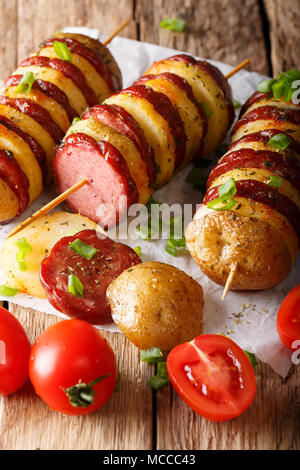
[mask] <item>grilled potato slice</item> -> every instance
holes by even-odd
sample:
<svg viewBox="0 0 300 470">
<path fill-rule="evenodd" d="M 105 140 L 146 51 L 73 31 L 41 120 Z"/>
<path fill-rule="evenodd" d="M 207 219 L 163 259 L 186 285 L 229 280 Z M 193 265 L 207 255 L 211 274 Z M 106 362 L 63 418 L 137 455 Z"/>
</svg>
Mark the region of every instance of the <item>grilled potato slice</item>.
<svg viewBox="0 0 300 470">
<path fill-rule="evenodd" d="M 2 267 L 7 284 L 12 287 L 19 289 L 19 291 L 35 297 L 46 298 L 46 296 L 40 282 L 39 274 L 40 264 L 43 259 L 51 250 L 58 240 L 68 235 L 74 230 L 79 231 L 87 229 L 95 229 L 100 230 L 96 223 L 86 217 L 76 214 L 61 211 L 48 215 L 42 216 L 18 233 L 7 239 L 4 244 L 2 249 L 1 260 Z M 19 249 L 14 243 L 22 238 L 26 239 L 33 250 L 26 254 L 27 271 L 21 271 L 16 256 Z"/>
<path fill-rule="evenodd" d="M 178 170 L 179 171 L 190 163 L 194 156 L 195 152 L 199 149 L 203 135 L 203 130 L 202 117 L 199 113 L 195 104 L 189 98 L 185 91 L 174 83 L 161 75 L 157 75 L 146 82 L 142 81 L 145 85 L 151 88 L 155 91 L 160 92 L 166 95 L 174 106 L 177 109 L 184 124 L 185 130 L 187 137 L 186 153 L 184 161 Z"/>
<path fill-rule="evenodd" d="M 187 80 L 192 87 L 195 96 L 199 103 L 203 105 L 207 112 L 208 124 L 208 132 L 204 139 L 204 145 L 203 156 L 208 156 L 212 151 L 216 149 L 225 138 L 229 125 L 230 118 L 228 108 L 228 99 L 225 98 L 223 91 L 211 74 L 187 61 L 180 61 L 169 58 L 155 63 L 147 70 L 146 74 L 158 74 L 168 72 L 176 74 Z"/>
<path fill-rule="evenodd" d="M 11 189 L 7 183 L 0 177 L 0 220 L 8 220 L 15 217 L 17 215 L 19 207 L 19 200 L 15 193 Z"/>
<path fill-rule="evenodd" d="M 19 98 L 30 99 L 48 111 L 54 122 L 65 132 L 67 131 L 71 123 L 64 108 L 56 101 L 50 98 L 45 94 L 35 89 L 31 89 L 30 93 L 26 94 L 18 93 L 16 90 L 17 87 L 10 87 L 5 91 L 4 95 L 13 98 Z"/>
<path fill-rule="evenodd" d="M 38 198 L 41 193 L 43 188 L 42 181 L 42 171 L 36 158 L 30 148 L 21 137 L 14 132 L 8 129 L 0 123 L 0 147 L 8 150 L 12 152 L 20 167 L 27 177 L 29 182 L 29 190 L 30 202 L 32 202 Z M 0 114 L 2 114 L 1 107 L 7 108 L 5 111 L 9 111 L 8 107 L 0 104 Z M 22 116 L 27 117 L 21 113 L 17 112 Z M 7 112 L 7 117 L 9 117 L 9 112 Z M 15 111 L 11 108 L 12 111 Z M 34 121 L 30 118 L 31 121 Z"/>
<path fill-rule="evenodd" d="M 116 94 L 105 100 L 105 103 L 118 105 L 122 107 L 134 117 L 144 131 L 147 140 L 155 152 L 155 161 L 159 168 L 156 180 L 157 187 L 163 186 L 171 180 L 175 169 L 175 143 L 169 125 L 161 115 L 157 112 L 152 104 L 146 99 L 131 95 L 129 90 L 127 93 Z"/>
<path fill-rule="evenodd" d="M 67 78 L 63 73 L 49 67 L 40 67 L 35 65 L 30 65 L 28 66 L 18 67 L 16 71 L 12 75 L 23 75 L 27 72 L 33 72 L 35 79 L 38 79 L 51 82 L 63 91 L 67 96 L 69 100 L 71 106 L 78 114 L 79 117 L 88 106 L 88 104 L 84 96 L 80 90 L 71 79 Z"/>
</svg>

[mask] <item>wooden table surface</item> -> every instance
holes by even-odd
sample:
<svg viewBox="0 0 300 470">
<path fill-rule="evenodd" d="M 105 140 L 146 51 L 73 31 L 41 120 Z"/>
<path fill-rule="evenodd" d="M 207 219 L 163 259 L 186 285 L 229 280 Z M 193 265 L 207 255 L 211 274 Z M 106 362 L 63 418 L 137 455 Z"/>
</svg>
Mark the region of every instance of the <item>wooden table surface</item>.
<svg viewBox="0 0 300 470">
<path fill-rule="evenodd" d="M 104 333 L 116 352 L 122 377 L 120 390 L 98 413 L 85 417 L 67 417 L 50 411 L 47 407 L 34 393 L 29 383 L 17 394 L 0 400 L 0 449 L 156 449 L 160 450 L 231 449 L 299 449 L 300 439 L 300 367 L 293 369 L 288 379 L 284 383 L 267 365 L 260 363 L 256 371 L 258 390 L 254 403 L 248 411 L 235 420 L 221 424 L 214 424 L 203 419 L 190 410 L 170 387 L 156 393 L 151 391 L 147 384 L 153 368 L 140 362 L 138 351 L 123 335 Z M 251 69 L 260 72 L 270 74 L 293 67 L 300 67 L 300 58 L 298 49 L 300 21 L 300 0 L 152 0 L 22 0 L 0 0 L 0 63 L 1 77 L 5 78 L 14 70 L 17 64 L 36 48 L 40 41 L 48 37 L 52 33 L 69 25 L 97 28 L 108 34 L 126 18 L 132 18 L 132 23 L 121 35 L 174 48 L 210 59 L 220 60 L 235 65 L 247 57 L 251 58 Z M 10 305 L 10 310 L 20 319 L 32 341 L 47 327 L 57 321 L 55 317 Z M 167 16 L 187 19 L 187 30 L 185 34 L 175 33 L 160 29 L 159 20 Z"/>
</svg>

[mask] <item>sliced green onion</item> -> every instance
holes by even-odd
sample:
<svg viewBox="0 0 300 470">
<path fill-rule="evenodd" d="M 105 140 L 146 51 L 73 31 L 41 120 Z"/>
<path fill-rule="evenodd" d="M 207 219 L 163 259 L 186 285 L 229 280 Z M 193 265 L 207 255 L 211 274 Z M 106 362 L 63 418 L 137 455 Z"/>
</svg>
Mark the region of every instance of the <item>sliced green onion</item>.
<svg viewBox="0 0 300 470">
<path fill-rule="evenodd" d="M 219 197 L 207 203 L 207 207 L 211 209 L 218 210 L 230 210 L 235 207 L 237 203 L 233 198 L 237 191 L 237 190 L 234 178 L 230 178 L 227 182 L 222 185 L 221 184 L 218 188 Z"/>
<path fill-rule="evenodd" d="M 142 350 L 140 353 L 140 357 L 141 361 L 149 363 L 157 363 L 162 361 L 163 355 L 162 351 L 160 348 L 154 347 L 146 350 Z"/>
<path fill-rule="evenodd" d="M 134 250 L 139 257 L 141 257 L 142 253 L 141 248 L 142 247 L 138 246 L 134 248 Z"/>
<path fill-rule="evenodd" d="M 16 259 L 17 259 L 19 265 L 19 269 L 22 271 L 26 271 L 27 269 L 26 254 L 32 251 L 32 248 L 25 238 L 23 238 L 18 240 L 14 243 L 19 249 L 19 250 L 16 255 Z"/>
<path fill-rule="evenodd" d="M 237 191 L 236 184 L 234 178 L 230 177 L 224 184 L 219 186 L 218 189 L 218 191 L 220 198 L 228 199 L 232 199 L 234 195 L 235 195 Z"/>
<path fill-rule="evenodd" d="M 167 378 L 161 377 L 158 375 L 154 375 L 148 382 L 148 383 L 153 389 L 158 390 L 159 390 L 169 384 L 169 379 Z"/>
<path fill-rule="evenodd" d="M 137 227 L 135 231 L 136 235 L 143 240 L 151 240 L 151 230 L 148 225 L 141 225 Z"/>
<path fill-rule="evenodd" d="M 294 81 L 300 79 L 300 71 L 295 69 L 285 72 L 281 72 L 278 74 L 276 79 L 267 80 L 263 80 L 258 86 L 258 90 L 262 92 L 272 93 L 272 94 L 277 101 L 281 99 L 287 102 L 291 101 L 294 91 L 293 85 Z"/>
<path fill-rule="evenodd" d="M 250 362 L 253 368 L 255 368 L 257 365 L 257 360 L 255 354 L 249 352 L 245 350 L 244 351 Z"/>
<path fill-rule="evenodd" d="M 159 377 L 168 379 L 167 364 L 166 362 L 159 362 L 157 365 L 157 374 Z"/>
<path fill-rule="evenodd" d="M 163 204 L 158 200 L 154 199 L 152 195 L 151 195 L 146 205 L 146 206 L 149 212 L 150 209 L 151 211 L 151 206 L 155 204 L 159 205 L 159 206 Z"/>
<path fill-rule="evenodd" d="M 182 238 L 178 239 L 170 237 L 169 240 L 170 241 L 172 246 L 174 246 L 178 248 L 185 248 L 186 246 L 186 240 L 184 235 L 183 234 Z"/>
<path fill-rule="evenodd" d="M 209 108 L 205 102 L 201 102 L 200 104 L 202 107 L 207 119 L 212 115 L 212 111 Z"/>
<path fill-rule="evenodd" d="M 207 207 L 211 209 L 223 211 L 224 210 L 229 210 L 233 209 L 236 205 L 236 201 L 232 199 L 230 199 L 226 201 L 222 201 L 221 198 L 217 198 L 207 203 Z"/>
<path fill-rule="evenodd" d="M 69 245 L 69 248 L 76 253 L 85 258 L 89 260 L 93 258 L 94 256 L 99 250 L 94 247 L 83 242 L 81 239 L 77 238 Z"/>
<path fill-rule="evenodd" d="M 277 82 L 273 83 L 272 88 L 273 95 L 275 99 L 279 99 L 284 96 L 285 92 L 285 83 L 282 81 L 275 81 Z"/>
<path fill-rule="evenodd" d="M 73 236 L 77 234 L 80 230 L 76 229 L 77 228 L 73 228 L 65 235 L 68 236 Z"/>
<path fill-rule="evenodd" d="M 58 57 L 63 60 L 67 61 L 72 62 L 72 59 L 71 54 L 66 43 L 59 41 L 54 41 L 53 44 L 53 48 Z"/>
<path fill-rule="evenodd" d="M 154 199 L 152 195 L 150 198 L 146 206 L 148 213 L 148 218 L 144 223 L 139 225 L 135 230 L 136 235 L 143 240 L 152 241 L 150 240 L 159 238 L 159 235 L 162 228 L 162 222 L 160 217 L 159 221 L 157 226 L 157 223 L 155 226 L 154 221 L 151 221 L 151 209 L 152 205 L 159 205 L 163 204 L 159 201 Z"/>
<path fill-rule="evenodd" d="M 184 32 L 186 27 L 186 21 L 182 19 L 178 18 L 164 18 L 160 23 L 160 27 L 164 29 L 168 29 L 175 32 Z"/>
<path fill-rule="evenodd" d="M 234 109 L 239 109 L 241 107 L 241 103 L 234 99 L 233 98 L 233 103 Z"/>
<path fill-rule="evenodd" d="M 185 237 L 183 233 L 183 220 L 181 216 L 175 216 L 177 217 L 173 217 L 170 221 L 170 225 L 169 236 L 166 242 L 165 249 L 166 252 L 171 255 L 175 257 L 176 257 L 178 253 L 178 249 L 185 249 L 186 247 L 186 241 Z M 177 234 L 181 233 L 181 238 L 175 238 Z"/>
<path fill-rule="evenodd" d="M 20 93 L 29 94 L 35 81 L 35 78 L 33 73 L 31 72 L 26 72 L 23 76 L 19 84 L 16 89 L 17 93 Z"/>
<path fill-rule="evenodd" d="M 280 150 L 284 150 L 290 145 L 291 141 L 291 139 L 285 134 L 276 134 L 268 141 L 268 145 Z"/>
<path fill-rule="evenodd" d="M 73 296 L 81 298 L 83 297 L 83 292 L 84 290 L 83 285 L 76 275 L 70 274 L 68 277 L 68 290 Z"/>
<path fill-rule="evenodd" d="M 162 223 L 160 219 L 159 224 L 159 226 L 155 225 L 152 220 L 152 222 L 151 223 L 151 218 L 149 217 L 147 222 L 144 224 L 139 225 L 135 230 L 136 235 L 140 238 L 145 241 L 151 241 L 154 239 L 158 239 L 159 237 L 160 231 L 162 227 Z"/>
<path fill-rule="evenodd" d="M 270 93 L 272 90 L 272 85 L 277 81 L 274 79 L 268 79 L 270 80 L 264 79 L 266 80 L 262 80 L 258 85 L 258 91 L 264 93 Z"/>
<path fill-rule="evenodd" d="M 165 247 L 165 251 L 169 254 L 174 257 L 177 257 L 177 254 L 178 250 L 176 246 L 174 246 L 170 240 L 167 240 Z"/>
<path fill-rule="evenodd" d="M 0 295 L 12 297 L 16 295 L 19 291 L 19 289 L 16 289 L 5 285 L 1 285 L 0 288 Z"/>
<path fill-rule="evenodd" d="M 270 175 L 267 184 L 273 187 L 280 188 L 282 185 L 282 178 L 276 175 Z"/>
<path fill-rule="evenodd" d="M 82 120 L 81 119 L 80 117 L 74 117 L 72 121 L 71 126 L 72 126 L 78 122 Z"/>
</svg>

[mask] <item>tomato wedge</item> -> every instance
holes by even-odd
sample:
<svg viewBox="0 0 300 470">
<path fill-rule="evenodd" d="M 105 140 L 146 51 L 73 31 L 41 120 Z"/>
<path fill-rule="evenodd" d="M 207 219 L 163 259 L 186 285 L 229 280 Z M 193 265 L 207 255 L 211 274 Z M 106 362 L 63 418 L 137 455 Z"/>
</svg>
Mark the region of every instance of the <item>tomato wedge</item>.
<svg viewBox="0 0 300 470">
<path fill-rule="evenodd" d="M 175 389 L 184 401 L 198 414 L 212 421 L 218 422 L 231 419 L 241 414 L 251 405 L 256 393 L 256 380 L 252 365 L 244 352 L 238 345 L 228 338 L 220 335 L 200 335 L 191 342 L 182 344 L 174 348 L 170 353 L 167 360 L 167 368 L 170 379 Z"/>
<path fill-rule="evenodd" d="M 277 329 L 281 340 L 285 346 L 292 350 L 300 345 L 295 344 L 293 348 L 294 343 L 300 340 L 300 284 L 291 290 L 291 292 L 287 295 L 282 303 L 277 316 Z"/>
</svg>

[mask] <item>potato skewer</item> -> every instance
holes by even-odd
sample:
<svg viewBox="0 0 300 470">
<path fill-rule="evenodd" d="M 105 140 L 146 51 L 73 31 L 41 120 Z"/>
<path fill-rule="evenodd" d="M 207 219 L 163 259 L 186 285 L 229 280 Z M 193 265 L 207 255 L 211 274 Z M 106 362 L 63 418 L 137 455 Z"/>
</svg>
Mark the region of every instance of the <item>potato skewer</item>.
<svg viewBox="0 0 300 470">
<path fill-rule="evenodd" d="M 74 119 L 81 115 L 87 107 L 98 103 L 122 87 L 121 71 L 107 48 L 97 40 L 80 34 L 64 33 L 56 33 L 53 37 L 41 43 L 37 52 L 21 63 L 17 69 L 5 82 L 0 94 L 0 141 L 1 159 L 0 182 L 0 198 L 1 204 L 0 223 L 21 215 L 28 205 L 38 198 L 44 187 L 52 182 L 52 161 L 55 146 L 59 144 Z M 107 39 L 107 43 L 122 29 L 126 26 L 125 22 Z"/>
<path fill-rule="evenodd" d="M 83 179 L 68 189 L 58 197 L 45 206 L 45 207 L 38 211 L 25 221 L 18 226 L 9 234 L 8 238 L 14 234 L 17 233 L 29 224 L 35 219 L 41 215 L 44 215 L 57 206 L 62 202 L 71 194 L 79 189 L 83 186 L 88 183 L 87 179 Z M 247 59 L 233 69 L 225 78 L 230 77 L 247 65 L 251 60 Z"/>
<path fill-rule="evenodd" d="M 62 193 L 83 177 L 92 182 L 70 196 L 66 201 L 71 210 L 84 214 L 104 227 L 109 227 L 118 223 L 126 214 L 127 208 L 135 203 L 146 204 L 153 190 L 161 187 L 169 182 L 175 173 L 182 169 L 195 158 L 209 155 L 223 140 L 234 117 L 230 88 L 226 79 L 219 70 L 207 62 L 199 61 L 188 55 L 182 54 L 154 63 L 145 74 L 130 87 L 109 97 L 101 106 L 95 106 L 83 114 L 81 121 L 76 123 L 66 135 L 63 145 L 58 149 L 53 165 L 58 191 Z"/>
<path fill-rule="evenodd" d="M 230 147 L 212 171 L 207 182 L 207 192 L 192 221 L 187 228 L 186 235 L 188 248 L 203 272 L 220 285 L 225 285 L 223 299 L 230 288 L 238 290 L 263 290 L 275 286 L 284 280 L 293 267 L 299 247 L 300 225 L 300 106 L 293 98 L 295 91 L 294 82 L 300 78 L 300 71 L 292 70 L 284 73 L 280 73 L 276 79 L 262 81 L 259 85 L 259 91 L 253 94 L 241 109 L 240 118 L 233 127 Z"/>
</svg>

